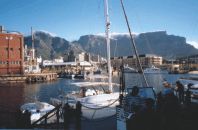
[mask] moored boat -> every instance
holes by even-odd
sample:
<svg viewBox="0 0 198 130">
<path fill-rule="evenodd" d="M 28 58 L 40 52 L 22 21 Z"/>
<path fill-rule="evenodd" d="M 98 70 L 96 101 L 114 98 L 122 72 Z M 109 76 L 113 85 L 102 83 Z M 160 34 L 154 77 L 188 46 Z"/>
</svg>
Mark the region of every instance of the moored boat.
<svg viewBox="0 0 198 130">
<path fill-rule="evenodd" d="M 151 67 L 144 69 L 144 73 L 147 74 L 158 74 L 167 73 L 169 72 L 165 70 L 161 70 L 161 69 L 154 66 L 151 66 Z"/>
<path fill-rule="evenodd" d="M 127 73 L 138 73 L 138 70 L 135 69 L 128 66 L 124 66 L 124 72 Z"/>
<path fill-rule="evenodd" d="M 23 105 L 22 105 L 20 109 L 22 113 L 29 112 L 31 114 L 30 119 L 31 119 L 31 123 L 32 123 L 40 118 L 47 113 L 55 108 L 54 106 L 49 104 L 45 102 L 41 102 L 37 101 L 33 103 L 26 103 Z"/>
</svg>

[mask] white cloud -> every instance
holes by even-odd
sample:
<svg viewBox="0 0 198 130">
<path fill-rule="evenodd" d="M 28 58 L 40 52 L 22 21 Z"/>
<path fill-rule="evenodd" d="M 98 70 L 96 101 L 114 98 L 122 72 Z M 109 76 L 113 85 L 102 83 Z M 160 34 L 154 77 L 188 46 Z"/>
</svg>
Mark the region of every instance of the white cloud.
<svg viewBox="0 0 198 130">
<path fill-rule="evenodd" d="M 49 31 L 44 30 L 40 30 L 35 32 L 43 32 L 48 34 L 54 37 L 58 36 L 57 35 L 57 34 L 49 32 Z"/>
<path fill-rule="evenodd" d="M 121 33 L 115 32 L 111 32 L 110 34 L 113 38 L 113 36 L 124 35 L 129 35 L 129 33 Z M 99 34 L 95 34 L 101 36 L 105 36 L 105 33 L 97 33 Z M 132 32 L 134 33 L 131 34 L 138 35 L 139 33 Z"/>
<path fill-rule="evenodd" d="M 197 49 L 198 49 L 198 42 L 194 41 L 187 41 L 187 43 L 193 46 Z"/>
</svg>

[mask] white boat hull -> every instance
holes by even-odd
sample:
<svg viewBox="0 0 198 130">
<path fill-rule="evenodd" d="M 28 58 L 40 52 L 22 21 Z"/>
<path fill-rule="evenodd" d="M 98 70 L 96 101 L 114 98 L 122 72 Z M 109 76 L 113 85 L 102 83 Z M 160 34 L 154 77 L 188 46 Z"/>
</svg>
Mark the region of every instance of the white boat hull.
<svg viewBox="0 0 198 130">
<path fill-rule="evenodd" d="M 34 103 L 27 103 L 21 106 L 21 108 L 20 108 L 23 114 L 26 110 L 27 111 L 31 113 L 31 118 L 30 116 L 31 122 L 32 123 L 37 120 L 39 119 L 44 115 L 50 111 L 55 108 L 55 107 L 47 103 L 43 102 L 38 102 Z"/>
</svg>

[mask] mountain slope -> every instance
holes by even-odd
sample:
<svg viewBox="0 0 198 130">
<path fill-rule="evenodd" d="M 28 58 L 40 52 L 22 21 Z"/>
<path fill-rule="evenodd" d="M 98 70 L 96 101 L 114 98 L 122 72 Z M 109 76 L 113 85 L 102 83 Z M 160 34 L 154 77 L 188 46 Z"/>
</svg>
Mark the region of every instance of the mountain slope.
<svg viewBox="0 0 198 130">
<path fill-rule="evenodd" d="M 66 52 L 67 53 L 72 50 L 77 53 L 84 51 L 78 45 L 72 44 L 68 41 L 63 38 L 51 36 L 51 35 L 45 32 L 40 31 L 36 31 L 34 35 L 35 41 L 34 39 L 35 43 L 36 55 L 38 56 L 42 56 L 44 60 L 45 59 L 50 59 L 57 58 L 59 56 L 64 56 Z M 24 38 L 25 44 L 29 47 L 31 47 L 31 36 L 28 36 Z"/>
</svg>

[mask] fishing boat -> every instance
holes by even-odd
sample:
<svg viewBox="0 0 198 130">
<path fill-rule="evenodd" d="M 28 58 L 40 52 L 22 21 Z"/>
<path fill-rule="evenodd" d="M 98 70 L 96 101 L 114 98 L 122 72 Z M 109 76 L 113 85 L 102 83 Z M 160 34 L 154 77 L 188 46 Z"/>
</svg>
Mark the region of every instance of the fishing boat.
<svg viewBox="0 0 198 130">
<path fill-rule="evenodd" d="M 29 112 L 31 114 L 30 119 L 31 119 L 31 123 L 32 123 L 37 120 L 39 119 L 47 113 L 55 108 L 54 106 L 49 104 L 45 102 L 41 102 L 38 101 L 31 103 L 26 103 L 22 105 L 20 109 L 22 113 Z"/>
</svg>

